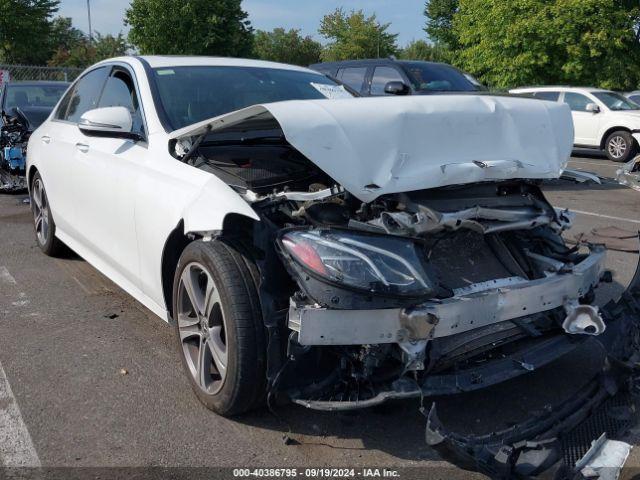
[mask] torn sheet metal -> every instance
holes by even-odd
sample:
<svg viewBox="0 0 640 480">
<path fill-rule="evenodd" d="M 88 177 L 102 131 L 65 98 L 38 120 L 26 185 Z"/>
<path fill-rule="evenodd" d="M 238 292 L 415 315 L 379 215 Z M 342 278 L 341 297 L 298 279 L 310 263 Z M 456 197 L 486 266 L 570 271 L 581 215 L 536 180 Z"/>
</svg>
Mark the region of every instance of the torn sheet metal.
<svg viewBox="0 0 640 480">
<path fill-rule="evenodd" d="M 632 188 L 632 189 L 640 191 L 640 156 L 636 156 L 636 157 L 622 166 L 622 168 L 616 171 L 616 177 L 619 184 Z"/>
<path fill-rule="evenodd" d="M 575 469 L 580 472 L 585 479 L 617 480 L 632 448 L 631 445 L 625 442 L 607 439 L 606 435 L 604 432 L 598 439 L 593 442 L 592 446 L 582 459 L 576 463 Z"/>
<path fill-rule="evenodd" d="M 278 122 L 288 142 L 361 201 L 370 202 L 381 195 L 450 185 L 516 178 L 545 179 L 558 178 L 565 167 L 572 149 L 573 133 L 571 116 L 567 105 L 521 98 L 481 95 L 439 95 L 407 98 L 374 98 L 288 101 L 254 106 L 201 122 L 172 132 L 169 139 L 181 139 L 231 126 L 237 127 L 245 121 L 258 115 L 270 114 Z"/>
</svg>

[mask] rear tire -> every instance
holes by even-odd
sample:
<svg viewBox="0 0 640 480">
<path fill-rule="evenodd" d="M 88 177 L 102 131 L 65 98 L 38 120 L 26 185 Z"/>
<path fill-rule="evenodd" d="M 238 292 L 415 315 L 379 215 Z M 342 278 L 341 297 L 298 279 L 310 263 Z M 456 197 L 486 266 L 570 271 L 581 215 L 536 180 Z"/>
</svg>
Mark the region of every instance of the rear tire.
<svg viewBox="0 0 640 480">
<path fill-rule="evenodd" d="M 60 240 L 55 237 L 56 227 L 51 211 L 43 181 L 39 172 L 36 172 L 31 183 L 30 196 L 30 204 L 34 219 L 34 229 L 37 243 L 39 247 L 46 255 L 54 257 L 60 256 L 65 250 L 65 246 Z"/>
<path fill-rule="evenodd" d="M 614 132 L 608 136 L 605 142 L 605 153 L 610 160 L 623 163 L 631 159 L 636 153 L 638 149 L 638 145 L 632 135 L 626 131 L 621 130 Z"/>
<path fill-rule="evenodd" d="M 220 240 L 208 241 L 196 241 L 189 244 L 181 255 L 174 278 L 173 297 L 173 315 L 175 322 L 175 332 L 183 365 L 196 396 L 209 409 L 223 416 L 231 416 L 243 413 L 256 407 L 263 401 L 266 389 L 266 331 L 262 319 L 257 287 L 251 270 L 256 268 L 249 258 L 238 251 L 232 244 Z"/>
</svg>

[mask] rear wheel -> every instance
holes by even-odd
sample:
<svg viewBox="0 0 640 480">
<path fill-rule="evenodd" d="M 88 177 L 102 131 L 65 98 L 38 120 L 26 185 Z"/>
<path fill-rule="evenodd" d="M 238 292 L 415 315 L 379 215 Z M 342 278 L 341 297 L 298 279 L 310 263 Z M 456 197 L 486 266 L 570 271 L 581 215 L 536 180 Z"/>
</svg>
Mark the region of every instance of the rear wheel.
<svg viewBox="0 0 640 480">
<path fill-rule="evenodd" d="M 60 240 L 55 237 L 56 226 L 53 219 L 45 188 L 40 173 L 36 172 L 33 179 L 30 192 L 30 202 L 34 220 L 34 226 L 37 244 L 46 255 L 53 256 L 59 256 L 64 250 L 64 245 Z"/>
<path fill-rule="evenodd" d="M 635 140 L 629 132 L 620 130 L 622 131 L 616 131 L 609 135 L 605 142 L 605 153 L 610 160 L 617 162 L 626 162 L 632 158 L 637 151 L 637 145 Z"/>
<path fill-rule="evenodd" d="M 266 381 L 266 365 L 265 328 L 262 321 L 257 291 L 251 269 L 255 268 L 250 259 L 240 253 L 229 244 L 219 241 L 204 242 L 198 240 L 188 245 L 181 256 L 174 280 L 173 301 L 174 308 L 175 330 L 183 365 L 195 393 L 206 407 L 221 415 L 230 416 L 247 411 L 257 406 L 264 397 Z"/>
</svg>

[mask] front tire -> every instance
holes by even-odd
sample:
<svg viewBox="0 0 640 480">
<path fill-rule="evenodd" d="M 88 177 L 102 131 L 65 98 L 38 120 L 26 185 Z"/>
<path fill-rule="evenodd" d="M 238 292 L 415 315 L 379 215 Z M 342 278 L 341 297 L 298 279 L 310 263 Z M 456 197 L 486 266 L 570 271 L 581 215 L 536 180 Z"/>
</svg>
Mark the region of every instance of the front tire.
<svg viewBox="0 0 640 480">
<path fill-rule="evenodd" d="M 215 240 L 210 242 L 196 241 L 187 246 L 180 258 L 174 279 L 173 297 L 175 332 L 183 365 L 195 394 L 206 407 L 222 416 L 233 416 L 255 408 L 263 400 L 266 388 L 266 331 L 262 319 L 256 284 L 251 270 L 256 268 L 251 260 L 234 248 L 232 244 Z"/>
<path fill-rule="evenodd" d="M 30 203 L 34 219 L 34 226 L 36 241 L 39 247 L 46 255 L 54 257 L 58 256 L 64 252 L 64 245 L 60 240 L 55 237 L 56 227 L 51 211 L 43 181 L 39 172 L 36 172 L 31 185 L 30 194 Z"/>
<path fill-rule="evenodd" d="M 626 131 L 621 130 L 614 132 L 608 136 L 605 142 L 605 153 L 610 160 L 623 163 L 631 159 L 636 153 L 638 149 L 637 143 L 630 133 Z"/>
</svg>

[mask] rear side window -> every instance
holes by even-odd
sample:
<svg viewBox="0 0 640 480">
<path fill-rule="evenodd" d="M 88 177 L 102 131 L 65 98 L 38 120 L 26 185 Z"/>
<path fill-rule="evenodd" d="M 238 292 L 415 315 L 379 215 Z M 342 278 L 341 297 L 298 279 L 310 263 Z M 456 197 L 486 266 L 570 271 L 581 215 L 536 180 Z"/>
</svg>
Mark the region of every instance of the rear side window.
<svg viewBox="0 0 640 480">
<path fill-rule="evenodd" d="M 594 102 L 584 95 L 572 92 L 565 92 L 564 97 L 564 103 L 568 104 L 572 111 L 586 111 L 586 106 L 589 104 Z"/>
<path fill-rule="evenodd" d="M 553 91 L 543 91 L 539 92 L 536 92 L 533 94 L 535 98 L 543 100 L 553 101 L 557 101 L 559 98 L 559 92 Z"/>
<path fill-rule="evenodd" d="M 88 73 L 80 78 L 68 95 L 65 96 L 56 114 L 56 118 L 59 119 L 77 123 L 82 115 L 87 111 L 96 108 L 108 71 L 108 67 L 100 67 Z"/>
<path fill-rule="evenodd" d="M 405 82 L 402 76 L 395 68 L 383 66 L 375 67 L 371 85 L 371 95 L 385 95 L 384 89 L 387 83 L 394 81 L 398 81 Z"/>
<path fill-rule="evenodd" d="M 635 103 L 640 105 L 640 95 L 632 95 L 628 97 L 628 98 Z"/>
<path fill-rule="evenodd" d="M 367 70 L 367 67 L 353 67 L 347 68 L 339 69 L 337 73 L 337 79 L 358 92 L 360 92 L 362 89 Z"/>
<path fill-rule="evenodd" d="M 142 117 L 133 79 L 128 73 L 120 69 L 115 69 L 107 80 L 98 106 L 99 108 L 108 107 L 121 106 L 126 108 L 131 112 L 133 123 L 132 132 L 144 134 Z"/>
</svg>

